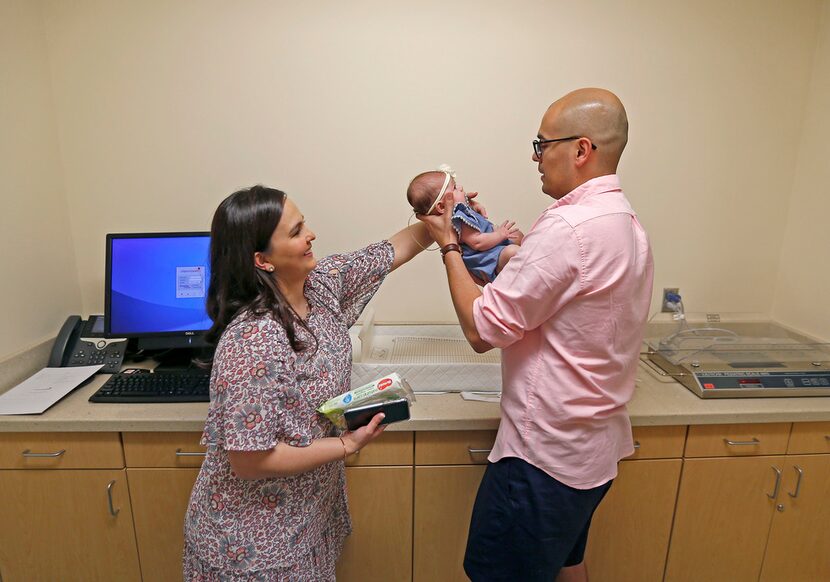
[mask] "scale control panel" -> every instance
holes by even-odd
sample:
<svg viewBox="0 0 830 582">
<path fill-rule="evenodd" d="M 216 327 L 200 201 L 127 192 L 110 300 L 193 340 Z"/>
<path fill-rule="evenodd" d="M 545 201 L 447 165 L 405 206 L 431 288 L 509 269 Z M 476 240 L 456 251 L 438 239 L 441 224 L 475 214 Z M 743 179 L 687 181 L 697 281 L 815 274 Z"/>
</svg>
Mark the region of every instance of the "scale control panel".
<svg viewBox="0 0 830 582">
<path fill-rule="evenodd" d="M 694 375 L 702 390 L 741 390 L 752 389 L 756 390 L 773 389 L 795 389 L 802 390 L 830 388 L 830 372 L 826 371 L 784 372 L 786 371 L 758 372 L 737 371 L 733 372 L 695 372 Z"/>
</svg>

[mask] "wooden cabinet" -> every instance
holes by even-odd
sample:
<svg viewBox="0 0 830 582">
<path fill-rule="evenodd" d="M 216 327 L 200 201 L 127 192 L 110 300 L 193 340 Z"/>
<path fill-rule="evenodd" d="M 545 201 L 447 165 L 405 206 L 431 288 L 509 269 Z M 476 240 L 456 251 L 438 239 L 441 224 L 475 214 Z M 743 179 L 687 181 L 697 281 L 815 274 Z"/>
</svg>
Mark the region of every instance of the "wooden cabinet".
<svg viewBox="0 0 830 582">
<path fill-rule="evenodd" d="M 635 452 L 625 460 L 679 458 L 683 456 L 687 430 L 685 425 L 678 426 L 662 426 L 634 427 L 632 433 Z"/>
<path fill-rule="evenodd" d="M 496 431 L 417 432 L 415 444 L 415 481 L 413 571 L 413 581 L 418 582 L 431 582 L 437 580 L 449 582 L 468 580 L 462 568 L 472 509 L 481 479 L 484 473 L 487 456 L 492 448 Z"/>
<path fill-rule="evenodd" d="M 496 435 L 496 431 L 435 431 L 433 432 L 420 432 L 416 434 L 415 457 L 415 464 L 419 466 L 424 465 L 476 464 L 486 464 L 488 456 L 492 449 Z"/>
<path fill-rule="evenodd" d="M 199 468 L 205 458 L 206 450 L 200 443 L 201 433 L 195 432 L 172 433 L 166 432 L 140 432 L 136 433 L 123 433 L 124 454 L 127 467 L 186 468 Z"/>
<path fill-rule="evenodd" d="M 662 580 L 663 576 L 681 468 L 687 426 L 667 426 L 663 427 L 634 427 L 633 432 L 635 453 L 618 465 L 618 476 L 593 517 L 585 558 L 590 577 L 596 580 L 644 582 Z"/>
<path fill-rule="evenodd" d="M 586 559 L 589 571 L 595 580 L 662 580 L 682 460 L 686 426 L 669 427 L 636 427 L 634 433 L 636 450 L 631 459 L 655 459 L 626 461 L 620 464 L 620 473 L 594 518 Z M 471 465 L 484 463 L 495 438 L 495 431 L 417 432 L 415 451 L 415 528 L 413 578 L 415 582 L 468 580 L 462 570 L 472 506 L 485 468 Z"/>
<path fill-rule="evenodd" d="M 198 474 L 199 469 L 184 469 L 132 468 L 127 470 L 135 523 L 135 532 L 142 571 L 146 580 L 178 582 L 182 580 L 182 562 L 184 517 L 192 488 Z"/>
<path fill-rule="evenodd" d="M 401 467 L 389 466 L 385 467 L 348 467 L 346 472 L 349 506 L 353 524 L 353 534 L 347 538 L 337 566 L 337 582 L 384 582 L 392 580 L 404 582 L 412 579 L 412 466 Z"/>
<path fill-rule="evenodd" d="M 786 452 L 791 427 L 791 423 L 772 423 L 768 424 L 700 425 L 690 426 L 685 451 L 685 457 L 720 457 L 770 455 L 780 455 Z"/>
<path fill-rule="evenodd" d="M 783 468 L 784 476 L 776 504 L 761 574 L 761 582 L 775 582 L 785 580 L 804 582 L 830 580 L 830 505 L 830 455 L 809 455 L 805 456 L 788 456 Z"/>
<path fill-rule="evenodd" d="M 619 473 L 608 493 L 597 510 L 592 521 L 586 555 L 586 564 L 591 580 L 611 580 L 618 582 L 646 582 L 663 580 L 663 576 L 682 462 L 680 458 L 670 459 L 622 461 L 619 465 Z"/>
<path fill-rule="evenodd" d="M 389 431 L 348 459 L 346 471 L 348 502 L 354 530 L 346 540 L 337 567 L 337 582 L 384 582 L 390 580 L 405 582 L 412 579 L 412 516 L 413 496 L 412 485 L 413 433 Z"/>
<path fill-rule="evenodd" d="M 63 469 L 124 468 L 124 460 L 119 433 L 0 433 L 0 469 Z"/>
<path fill-rule="evenodd" d="M 389 432 L 348 460 L 347 477 L 348 495 L 354 530 L 346 542 L 338 567 L 338 581 L 407 580 L 411 578 L 412 528 L 412 480 L 413 434 L 404 432 Z M 176 581 L 181 579 L 184 517 L 191 491 L 204 455 L 197 433 L 124 433 L 124 446 L 130 490 L 133 502 L 138 549 L 145 580 Z"/>
<path fill-rule="evenodd" d="M 437 466 L 427 467 L 415 466 L 415 505 L 413 563 L 413 581 L 418 582 L 431 582 L 439 580 L 443 582 L 464 582 L 468 580 L 463 571 L 463 560 L 472 510 L 478 487 L 485 470 L 484 466 Z"/>
<path fill-rule="evenodd" d="M 414 437 L 412 432 L 395 432 L 387 431 L 367 446 L 355 454 L 348 457 L 346 461 L 347 467 L 368 466 L 386 466 L 390 465 L 403 466 L 411 466 L 413 462 L 413 455 Z"/>
<path fill-rule="evenodd" d="M 687 459 L 684 463 L 666 572 L 666 581 L 700 580 L 723 581 L 758 581 L 770 524 L 772 519 L 778 474 L 782 469 L 782 457 L 754 457 L 705 459 Z"/>
<path fill-rule="evenodd" d="M 118 433 L 81 435 L 72 433 L 20 434 L 0 434 L 0 577 L 4 582 L 69 580 L 88 581 L 141 580 L 135 541 L 131 504 Z"/>
<path fill-rule="evenodd" d="M 812 422 L 791 424 L 634 427 L 635 454 L 620 463 L 618 477 L 594 517 L 586 554 L 587 567 L 592 580 L 635 581 L 719 580 L 728 581 L 830 580 L 830 461 L 830 422 Z M 0 433 L 0 581 L 44 580 L 139 580 L 180 581 L 184 512 L 204 454 L 197 433 Z M 473 504 L 496 431 L 390 431 L 347 461 L 346 478 L 354 532 L 346 541 L 337 569 L 338 582 L 409 581 L 464 581 L 463 560 Z"/>
<path fill-rule="evenodd" d="M 819 453 L 830 454 L 830 422 L 809 422 L 807 423 L 794 423 L 793 425 L 787 450 L 787 454 L 802 454 Z"/>
<path fill-rule="evenodd" d="M 830 561 L 826 549 L 830 544 L 830 506 L 825 502 L 830 494 L 830 455 L 808 453 L 828 453 L 830 423 L 796 423 L 791 430 L 789 424 L 690 427 L 686 454 L 742 455 L 743 458 L 687 459 L 684 465 L 665 580 L 761 580 L 771 582 L 781 580 L 830 580 Z M 773 451 L 777 456 L 755 456 L 759 450 Z M 739 441 L 740 453 L 728 446 L 732 440 Z"/>
<path fill-rule="evenodd" d="M 199 443 L 201 433 L 144 433 L 123 433 L 124 450 L 127 466 L 127 472 L 135 522 L 135 532 L 141 567 L 145 580 L 177 582 L 182 578 L 183 531 L 184 517 L 192 488 L 205 455 L 205 449 Z"/>
</svg>

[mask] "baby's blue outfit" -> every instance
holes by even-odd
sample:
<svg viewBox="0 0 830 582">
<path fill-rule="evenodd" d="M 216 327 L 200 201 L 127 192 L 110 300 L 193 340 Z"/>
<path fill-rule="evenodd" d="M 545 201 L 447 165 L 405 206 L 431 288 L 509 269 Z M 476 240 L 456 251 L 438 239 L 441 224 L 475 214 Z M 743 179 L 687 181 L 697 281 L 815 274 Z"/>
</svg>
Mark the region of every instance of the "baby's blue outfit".
<svg viewBox="0 0 830 582">
<path fill-rule="evenodd" d="M 490 282 L 495 279 L 499 256 L 504 248 L 511 243 L 507 238 L 493 247 L 483 251 L 478 251 L 462 243 L 462 256 L 465 266 L 473 275 L 486 282 Z M 494 231 L 494 225 L 482 215 L 474 210 L 468 204 L 459 203 L 454 207 L 451 219 L 453 226 L 460 237 L 462 223 L 482 233 L 489 233 Z"/>
</svg>

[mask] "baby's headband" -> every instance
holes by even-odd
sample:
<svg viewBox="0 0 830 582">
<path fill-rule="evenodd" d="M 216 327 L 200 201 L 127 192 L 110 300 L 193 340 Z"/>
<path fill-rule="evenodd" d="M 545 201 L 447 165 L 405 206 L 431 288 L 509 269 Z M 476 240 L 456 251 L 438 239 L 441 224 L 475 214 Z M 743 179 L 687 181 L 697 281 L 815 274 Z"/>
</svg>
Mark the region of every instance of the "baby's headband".
<svg viewBox="0 0 830 582">
<path fill-rule="evenodd" d="M 451 179 L 455 179 L 455 173 L 449 165 L 445 164 L 441 164 L 437 171 L 444 172 L 445 176 L 442 186 L 437 196 L 428 209 L 425 214 L 428 215 L 433 211 L 439 200 L 441 200 L 445 193 Z"/>
</svg>

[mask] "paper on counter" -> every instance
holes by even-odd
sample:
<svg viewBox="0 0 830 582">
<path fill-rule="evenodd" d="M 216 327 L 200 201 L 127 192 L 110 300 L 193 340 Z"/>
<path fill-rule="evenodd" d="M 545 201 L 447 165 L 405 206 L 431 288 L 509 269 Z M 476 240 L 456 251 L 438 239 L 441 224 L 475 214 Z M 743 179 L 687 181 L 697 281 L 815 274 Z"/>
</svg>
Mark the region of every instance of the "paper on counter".
<svg viewBox="0 0 830 582">
<path fill-rule="evenodd" d="M 462 398 L 466 400 L 488 402 L 493 402 L 497 403 L 500 402 L 501 392 L 485 392 L 463 391 L 461 393 Z"/>
<path fill-rule="evenodd" d="M 81 384 L 95 373 L 101 369 L 103 365 L 92 366 L 45 368 L 0 396 L 0 415 L 31 414 L 40 414 Z"/>
</svg>

